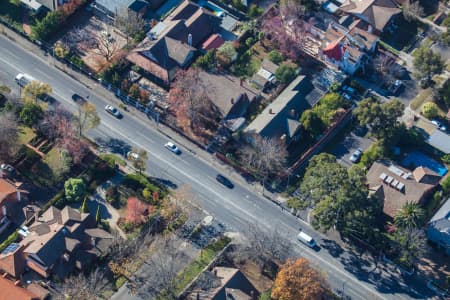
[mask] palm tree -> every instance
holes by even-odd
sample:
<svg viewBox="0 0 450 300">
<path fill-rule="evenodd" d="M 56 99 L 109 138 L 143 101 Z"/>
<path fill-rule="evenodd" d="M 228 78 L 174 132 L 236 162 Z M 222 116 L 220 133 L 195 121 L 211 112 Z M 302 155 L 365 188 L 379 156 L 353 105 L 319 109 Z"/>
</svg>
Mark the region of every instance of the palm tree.
<svg viewBox="0 0 450 300">
<path fill-rule="evenodd" d="M 394 222 L 397 227 L 402 228 L 419 228 L 421 220 L 423 220 L 425 214 L 423 209 L 416 203 L 408 202 L 399 210 L 394 218 Z"/>
</svg>

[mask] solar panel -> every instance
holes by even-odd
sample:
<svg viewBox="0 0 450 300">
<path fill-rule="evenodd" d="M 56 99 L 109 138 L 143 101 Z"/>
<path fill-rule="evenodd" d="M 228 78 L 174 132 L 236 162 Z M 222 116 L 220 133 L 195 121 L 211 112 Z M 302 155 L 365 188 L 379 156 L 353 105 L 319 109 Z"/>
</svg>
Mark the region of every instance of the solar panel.
<svg viewBox="0 0 450 300">
<path fill-rule="evenodd" d="M 1 254 L 8 254 L 13 252 L 21 245 L 18 243 L 12 243 L 6 247 L 2 252 Z"/>
</svg>

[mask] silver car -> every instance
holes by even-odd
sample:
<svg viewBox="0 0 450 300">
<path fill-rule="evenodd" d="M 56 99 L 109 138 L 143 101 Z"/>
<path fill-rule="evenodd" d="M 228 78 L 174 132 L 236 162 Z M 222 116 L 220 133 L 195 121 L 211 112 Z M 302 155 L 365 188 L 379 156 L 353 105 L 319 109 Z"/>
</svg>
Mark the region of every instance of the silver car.
<svg viewBox="0 0 450 300">
<path fill-rule="evenodd" d="M 106 105 L 105 108 L 106 111 L 111 114 L 117 118 L 121 118 L 122 116 L 122 114 L 114 107 L 110 105 Z"/>
<path fill-rule="evenodd" d="M 359 148 L 358 149 L 354 151 L 351 155 L 349 159 L 352 163 L 354 163 L 358 162 L 361 157 L 363 153 L 363 150 Z"/>
</svg>

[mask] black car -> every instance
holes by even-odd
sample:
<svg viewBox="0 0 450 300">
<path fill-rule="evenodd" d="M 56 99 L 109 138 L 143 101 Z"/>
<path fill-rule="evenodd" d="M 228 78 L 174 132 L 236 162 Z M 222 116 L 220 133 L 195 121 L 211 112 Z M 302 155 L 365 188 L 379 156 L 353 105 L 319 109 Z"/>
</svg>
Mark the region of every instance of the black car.
<svg viewBox="0 0 450 300">
<path fill-rule="evenodd" d="M 232 182 L 228 179 L 222 175 L 219 174 L 216 176 L 216 180 L 225 186 L 231 189 L 235 187 L 234 186 Z"/>
<path fill-rule="evenodd" d="M 72 96 L 72 100 L 77 103 L 81 105 L 87 102 L 84 98 L 77 94 L 73 94 Z"/>
</svg>

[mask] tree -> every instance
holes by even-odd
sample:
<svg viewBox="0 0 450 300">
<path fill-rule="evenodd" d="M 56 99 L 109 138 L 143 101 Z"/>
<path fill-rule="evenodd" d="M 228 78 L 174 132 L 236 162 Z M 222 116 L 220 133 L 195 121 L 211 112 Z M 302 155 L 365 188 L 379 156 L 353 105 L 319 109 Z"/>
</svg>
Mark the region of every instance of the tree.
<svg viewBox="0 0 450 300">
<path fill-rule="evenodd" d="M 86 192 L 86 186 L 82 178 L 69 178 L 64 184 L 65 193 L 65 197 L 67 201 L 71 202 L 75 202 L 80 201 L 85 194 Z"/>
<path fill-rule="evenodd" d="M 126 36 L 127 40 L 127 45 L 128 45 L 130 37 L 134 38 L 138 34 L 144 30 L 146 23 L 145 18 L 140 14 L 134 11 L 129 9 L 124 8 L 120 10 L 116 15 L 115 20 L 115 24 L 117 28 L 123 32 Z"/>
<path fill-rule="evenodd" d="M 12 159 L 19 148 L 19 141 L 18 128 L 19 128 L 17 120 L 13 112 L 0 112 L 0 160 L 6 162 Z"/>
<path fill-rule="evenodd" d="M 307 131 L 312 138 L 315 138 L 322 134 L 325 128 L 325 125 L 315 111 L 308 109 L 303 112 L 301 116 L 300 121 L 305 131 Z"/>
<path fill-rule="evenodd" d="M 137 169 L 140 174 L 146 170 L 146 166 L 148 158 L 147 151 L 143 149 L 134 149 L 131 151 L 138 154 L 138 157 L 132 159 L 132 163 L 133 167 Z"/>
<path fill-rule="evenodd" d="M 78 106 L 77 112 L 74 120 L 77 130 L 78 138 L 80 139 L 87 129 L 91 129 L 97 127 L 100 123 L 100 119 L 97 113 L 96 109 L 94 105 L 88 102 Z"/>
<path fill-rule="evenodd" d="M 19 114 L 20 119 L 25 125 L 29 127 L 33 127 L 37 125 L 39 121 L 43 119 L 44 113 L 44 112 L 41 106 L 35 102 L 27 101 L 22 108 Z"/>
<path fill-rule="evenodd" d="M 86 196 L 85 196 L 80 210 L 81 210 L 82 213 L 88 213 L 87 201 L 88 197 Z"/>
<path fill-rule="evenodd" d="M 101 33 L 97 35 L 96 40 L 97 46 L 98 47 L 94 48 L 94 53 L 100 56 L 106 60 L 107 62 L 111 62 L 112 58 L 116 56 L 120 51 L 121 50 L 121 46 L 107 31 L 105 32 L 101 32 Z"/>
<path fill-rule="evenodd" d="M 419 228 L 425 216 L 424 210 L 416 203 L 408 202 L 398 211 L 394 218 L 394 222 L 397 227 L 402 228 Z"/>
<path fill-rule="evenodd" d="M 397 99 L 388 102 L 382 103 L 376 98 L 370 97 L 362 100 L 358 106 L 354 111 L 354 114 L 361 125 L 370 127 L 374 135 L 378 138 L 386 138 L 398 124 L 398 118 L 403 115 L 404 105 Z"/>
<path fill-rule="evenodd" d="M 415 20 L 424 15 L 424 10 L 420 4 L 420 1 L 416 0 L 417 1 L 412 0 L 410 3 L 410 1 L 406 1 L 403 6 L 403 15 L 406 21 L 411 22 Z"/>
<path fill-rule="evenodd" d="M 432 119 L 438 116 L 438 107 L 435 103 L 431 102 L 428 102 L 424 104 L 422 108 L 422 113 L 426 118 L 431 119 Z"/>
<path fill-rule="evenodd" d="M 52 89 L 51 86 L 45 83 L 42 83 L 38 81 L 33 81 L 25 85 L 25 86 L 22 90 L 22 95 L 21 93 L 22 98 L 25 102 L 29 101 L 34 102 L 36 102 L 39 96 L 52 93 Z"/>
<path fill-rule="evenodd" d="M 221 46 L 217 49 L 217 57 L 221 63 L 222 65 L 227 66 L 229 65 L 237 58 L 238 54 L 232 42 L 231 41 L 227 41 Z"/>
<path fill-rule="evenodd" d="M 135 197 L 132 197 L 127 200 L 126 213 L 125 221 L 130 223 L 134 225 L 139 225 L 145 222 L 150 212 L 151 207 L 147 204 L 142 201 L 141 201 Z"/>
<path fill-rule="evenodd" d="M 263 9 L 259 7 L 255 4 L 251 4 L 250 8 L 248 10 L 247 16 L 250 18 L 255 18 L 262 14 L 263 10 Z"/>
<path fill-rule="evenodd" d="M 273 138 L 266 138 L 259 135 L 250 136 L 251 143 L 246 145 L 241 152 L 241 159 L 244 164 L 251 169 L 256 170 L 256 172 L 263 176 L 262 184 L 264 185 L 265 179 L 271 174 L 275 174 L 281 170 L 284 166 L 286 161 L 287 155 L 286 147 L 277 140 Z"/>
<path fill-rule="evenodd" d="M 284 84 L 286 84 L 293 80 L 295 77 L 296 73 L 295 68 L 292 67 L 292 66 L 285 64 L 284 64 L 277 68 L 277 69 L 275 73 L 275 76 L 277 80 Z"/>
<path fill-rule="evenodd" d="M 450 80 L 446 80 L 442 87 L 438 90 L 438 94 L 442 100 L 443 100 L 447 107 L 448 108 L 450 109 Z M 450 30 L 449 31 L 450 33 Z"/>
<path fill-rule="evenodd" d="M 275 280 L 271 295 L 272 299 L 277 300 L 317 300 L 321 299 L 325 296 L 327 283 L 321 274 L 317 270 L 313 269 L 307 260 L 303 258 L 299 258 L 296 260 L 290 260 L 280 268 L 280 270 Z"/>
<path fill-rule="evenodd" d="M 31 27 L 31 37 L 36 40 L 44 40 L 60 26 L 64 18 L 64 14 L 62 10 L 55 10 L 57 11 L 47 13 L 45 17 L 41 20 L 37 20 L 36 24 Z"/>
<path fill-rule="evenodd" d="M 426 247 L 426 238 L 422 230 L 407 227 L 405 228 L 401 228 L 396 230 L 393 238 L 394 244 L 394 248 L 396 248 L 399 254 L 400 262 L 404 264 L 408 267 L 412 268 L 415 263 L 424 255 Z"/>
<path fill-rule="evenodd" d="M 273 50 L 269 52 L 268 57 L 269 60 L 276 64 L 280 64 L 283 60 L 283 56 L 282 55 L 279 51 L 275 50 Z"/>
<path fill-rule="evenodd" d="M 443 60 L 439 54 L 432 51 L 430 47 L 424 45 L 415 50 L 414 55 L 413 64 L 416 69 L 418 78 L 428 83 L 432 80 L 433 75 L 442 73 L 445 65 Z"/>
<path fill-rule="evenodd" d="M 62 284 L 62 291 L 61 295 L 56 295 L 57 299 L 65 300 L 69 299 L 88 300 L 94 300 L 99 298 L 102 296 L 102 292 L 107 288 L 109 283 L 106 272 L 97 267 L 94 271 L 91 272 L 87 275 L 81 272 L 77 275 L 69 276 Z"/>
<path fill-rule="evenodd" d="M 216 58 L 215 49 L 211 49 L 204 55 L 199 57 L 194 64 L 194 67 L 198 67 L 208 71 L 214 68 L 216 64 Z"/>
<path fill-rule="evenodd" d="M 64 43 L 70 48 L 78 47 L 81 51 L 86 50 L 94 48 L 97 44 L 94 34 L 90 31 L 85 28 L 87 27 L 76 27 L 69 31 L 69 32 L 64 38 Z"/>
</svg>

